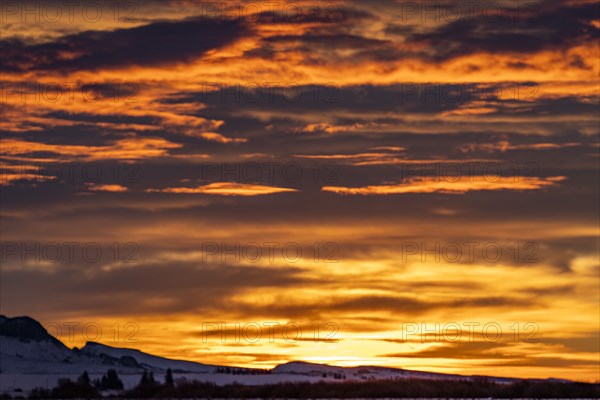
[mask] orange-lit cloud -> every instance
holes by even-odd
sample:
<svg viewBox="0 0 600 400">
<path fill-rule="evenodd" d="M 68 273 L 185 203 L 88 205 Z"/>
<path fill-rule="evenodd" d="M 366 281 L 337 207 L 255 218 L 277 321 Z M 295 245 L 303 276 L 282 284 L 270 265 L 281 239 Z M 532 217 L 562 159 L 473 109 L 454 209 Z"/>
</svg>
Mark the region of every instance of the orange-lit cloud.
<svg viewBox="0 0 600 400">
<path fill-rule="evenodd" d="M 87 186 L 88 190 L 94 192 L 100 191 L 109 192 L 124 192 L 128 190 L 128 188 L 124 186 L 117 184 L 90 184 L 88 185 Z"/>
<path fill-rule="evenodd" d="M 202 137 L 210 141 L 212 141 L 222 143 L 243 143 L 247 142 L 247 138 L 228 138 L 218 133 L 210 132 L 204 132 L 199 134 Z"/>
<path fill-rule="evenodd" d="M 33 181 L 37 182 L 42 181 L 49 181 L 55 179 L 55 177 L 41 174 L 41 166 L 30 164 L 23 164 L 15 165 L 4 162 L 0 162 L 0 186 L 5 185 L 9 185 L 19 181 Z"/>
<path fill-rule="evenodd" d="M 553 186 L 566 179 L 564 176 L 558 176 L 545 178 L 529 177 L 510 178 L 502 177 L 463 177 L 451 178 L 416 179 L 403 183 L 392 185 L 382 185 L 353 188 L 336 186 L 324 186 L 322 190 L 328 192 L 345 195 L 383 195 L 417 193 L 436 193 L 461 194 L 473 191 L 486 191 L 509 190 L 521 191 L 530 190 L 536 190 Z M 455 180 L 453 183 L 449 180 Z"/>
<path fill-rule="evenodd" d="M 148 189 L 147 192 L 158 192 L 184 194 L 204 194 L 226 196 L 256 196 L 289 192 L 296 192 L 297 190 L 293 189 L 254 184 L 248 184 L 229 182 L 216 182 L 205 185 L 190 188 L 186 187 L 181 187 L 161 189 Z"/>
<path fill-rule="evenodd" d="M 460 146 L 460 151 L 466 153 L 477 151 L 484 151 L 490 153 L 497 152 L 495 151 L 504 152 L 511 150 L 549 150 L 576 147 L 583 145 L 577 142 L 559 143 L 550 143 L 546 142 L 526 144 L 511 144 L 508 140 L 504 140 L 500 140 L 494 143 L 468 143 Z"/>
<path fill-rule="evenodd" d="M 2 155 L 7 156 L 30 154 L 41 152 L 47 152 L 62 156 L 70 157 L 74 159 L 96 160 L 111 159 L 117 159 L 130 160 L 162 156 L 167 155 L 169 150 L 182 147 L 180 144 L 173 143 L 161 138 L 128 138 L 116 140 L 113 144 L 105 146 L 59 145 L 49 144 L 12 139 L 1 139 L 0 144 L 2 147 Z"/>
<path fill-rule="evenodd" d="M 403 156 L 404 148 L 396 147 L 388 147 L 381 150 L 391 150 L 387 152 L 359 153 L 355 154 L 316 154 L 312 155 L 300 154 L 294 155 L 294 157 L 304 159 L 330 160 L 334 160 L 356 166 L 391 165 L 402 165 L 406 164 L 414 165 L 441 164 L 445 163 L 450 164 L 464 164 L 471 163 L 490 162 L 495 161 L 490 159 L 468 159 L 464 160 L 458 159 L 447 159 L 443 158 L 435 159 L 411 159 Z"/>
</svg>

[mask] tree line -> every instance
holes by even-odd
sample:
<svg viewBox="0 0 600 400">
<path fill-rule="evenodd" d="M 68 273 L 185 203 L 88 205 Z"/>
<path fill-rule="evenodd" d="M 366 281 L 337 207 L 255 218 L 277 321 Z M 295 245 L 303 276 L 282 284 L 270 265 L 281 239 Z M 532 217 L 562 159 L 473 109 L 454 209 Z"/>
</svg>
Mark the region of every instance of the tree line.
<svg viewBox="0 0 600 400">
<path fill-rule="evenodd" d="M 102 391 L 107 397 L 140 399 L 159 398 L 262 398 L 266 399 L 277 398 L 364 398 L 441 397 L 546 398 L 600 398 L 600 384 L 552 381 L 524 380 L 508 384 L 501 384 L 483 378 L 475 380 L 443 380 L 409 379 L 360 382 L 354 381 L 302 383 L 282 383 L 262 385 L 244 385 L 237 383 L 220 386 L 213 383 L 189 381 L 184 378 L 175 380 L 170 369 L 166 371 L 163 382 L 156 381 L 153 371 L 145 371 L 139 382 L 133 389 L 125 390 L 116 370 L 111 369 L 99 379 L 91 380 L 86 370 L 76 381 L 62 378 L 54 389 L 36 388 L 29 395 L 29 399 L 65 399 L 72 398 L 85 399 L 102 398 Z M 9 395 L 2 395 L 1 399 L 11 399 Z"/>
</svg>

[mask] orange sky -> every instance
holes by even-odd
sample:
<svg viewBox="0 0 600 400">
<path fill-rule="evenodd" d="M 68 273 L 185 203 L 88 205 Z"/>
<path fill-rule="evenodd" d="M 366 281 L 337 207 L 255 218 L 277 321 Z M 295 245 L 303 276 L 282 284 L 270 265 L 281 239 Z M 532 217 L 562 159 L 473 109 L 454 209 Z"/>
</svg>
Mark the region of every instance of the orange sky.
<svg viewBox="0 0 600 400">
<path fill-rule="evenodd" d="M 78 6 L 55 10 L 31 2 L 27 13 L 15 2 L 2 13 L 0 157 L 2 200 L 1 314 L 35 317 L 69 346 L 81 346 L 88 340 L 199 362 L 265 368 L 295 359 L 341 365 L 380 365 L 453 373 L 600 381 L 600 301 L 598 154 L 600 79 L 599 13 L 598 1 L 498 1 L 493 11 L 483 2 L 437 2 L 433 9 L 421 2 L 301 1 L 240 3 L 226 0 L 217 11 L 206 2 L 176 0 L 118 3 L 116 9 L 102 3 L 100 14 Z M 203 325 L 226 322 L 227 341 L 214 334 L 203 340 Z M 237 324 L 248 327 L 246 340 L 235 341 Z M 63 251 L 57 258 L 48 254 L 51 242 Z M 301 340 L 287 340 L 298 325 L 302 330 Z M 90 262 L 90 243 L 103 253 Z M 79 245 L 71 254 L 65 248 L 73 241 Z M 263 335 L 254 342 L 257 323 Z"/>
</svg>

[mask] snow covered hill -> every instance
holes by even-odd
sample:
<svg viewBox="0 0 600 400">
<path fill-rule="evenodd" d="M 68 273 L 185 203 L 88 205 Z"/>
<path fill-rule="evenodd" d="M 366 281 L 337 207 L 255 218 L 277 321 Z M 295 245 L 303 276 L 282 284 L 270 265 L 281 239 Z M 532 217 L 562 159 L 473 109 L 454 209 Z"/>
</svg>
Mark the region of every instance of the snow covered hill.
<svg viewBox="0 0 600 400">
<path fill-rule="evenodd" d="M 75 349 L 70 349 L 61 342 L 52 336 L 36 321 L 28 317 L 7 318 L 0 315 L 0 374 L 36 374 L 59 373 L 80 373 L 85 370 L 91 373 L 105 373 L 108 368 L 117 367 L 123 372 L 143 371 L 141 366 L 131 360 L 115 357 L 87 354 Z"/>
<path fill-rule="evenodd" d="M 121 348 L 117 348 L 93 342 L 88 342 L 80 351 L 81 354 L 92 358 L 96 357 L 105 358 L 107 357 L 115 359 L 132 359 L 136 361 L 138 367 L 149 370 L 156 371 L 165 371 L 170 368 L 174 372 L 182 373 L 186 372 L 199 373 L 210 373 L 216 371 L 217 367 L 189 361 L 178 360 L 174 360 L 145 353 L 135 349 Z"/>
<path fill-rule="evenodd" d="M 316 377 L 361 381 L 368 380 L 403 379 L 453 380 L 461 380 L 480 379 L 481 377 L 448 374 L 418 371 L 406 370 L 398 368 L 394 368 L 373 366 L 341 367 L 319 364 L 303 362 L 291 362 L 277 366 L 270 373 L 279 374 L 295 374 Z M 501 383 L 508 383 L 517 380 L 509 378 L 485 377 L 486 378 Z"/>
</svg>

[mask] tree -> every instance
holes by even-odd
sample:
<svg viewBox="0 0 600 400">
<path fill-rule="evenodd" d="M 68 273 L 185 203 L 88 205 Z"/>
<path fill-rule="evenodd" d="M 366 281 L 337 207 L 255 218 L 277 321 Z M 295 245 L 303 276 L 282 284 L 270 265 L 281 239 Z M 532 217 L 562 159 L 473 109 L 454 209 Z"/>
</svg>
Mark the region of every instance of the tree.
<svg viewBox="0 0 600 400">
<path fill-rule="evenodd" d="M 172 371 L 169 367 L 166 372 L 165 379 L 165 385 L 169 387 L 174 387 L 174 381 L 172 373 Z"/>
<path fill-rule="evenodd" d="M 100 383 L 100 388 L 104 390 L 123 390 L 124 386 L 118 375 L 117 371 L 114 369 L 109 369 L 106 374 L 102 376 Z"/>
<path fill-rule="evenodd" d="M 127 397 L 138 398 L 150 398 L 155 396 L 159 392 L 165 388 L 164 386 L 156 382 L 154 378 L 153 372 L 149 371 L 144 371 L 140 380 L 137 386 L 131 391 L 127 393 Z"/>
<path fill-rule="evenodd" d="M 153 372 L 149 371 L 144 371 L 137 387 L 152 386 L 156 385 L 156 383 Z M 167 372 L 167 374 L 170 370 L 170 368 Z"/>
<path fill-rule="evenodd" d="M 97 389 L 88 384 L 84 384 L 78 380 L 78 382 L 73 382 L 67 379 L 62 379 L 58 381 L 58 386 L 52 389 L 52 398 L 85 398 L 87 399 L 100 397 Z"/>
<path fill-rule="evenodd" d="M 78 378 L 78 383 L 85 386 L 91 386 L 91 383 L 89 375 L 87 371 L 84 371 L 82 375 Z"/>
<path fill-rule="evenodd" d="M 139 385 L 140 386 L 147 384 L 149 382 L 148 377 L 148 375 L 146 371 L 144 371 L 140 380 Z"/>
</svg>

